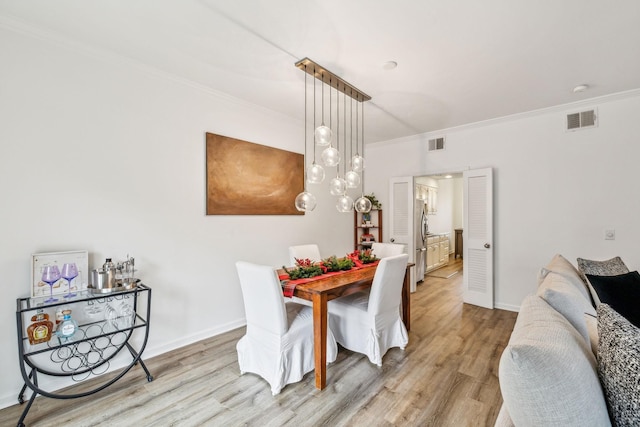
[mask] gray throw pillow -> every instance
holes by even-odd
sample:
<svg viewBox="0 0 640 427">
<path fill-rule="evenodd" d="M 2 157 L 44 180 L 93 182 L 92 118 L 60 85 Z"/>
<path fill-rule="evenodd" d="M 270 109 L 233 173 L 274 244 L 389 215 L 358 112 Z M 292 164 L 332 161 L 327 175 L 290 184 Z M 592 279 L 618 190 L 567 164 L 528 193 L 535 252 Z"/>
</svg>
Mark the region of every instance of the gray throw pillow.
<svg viewBox="0 0 640 427">
<path fill-rule="evenodd" d="M 588 301 L 590 299 L 589 292 L 584 278 L 576 268 L 566 258 L 559 254 L 556 254 L 549 262 L 539 273 L 538 278 L 538 284 L 541 284 L 548 274 L 551 272 L 561 275 L 571 282 L 585 297 Z"/>
<path fill-rule="evenodd" d="M 602 303 L 597 307 L 599 340 L 598 355 L 598 373 L 604 389 L 610 415 L 615 426 L 640 426 L 640 330 L 606 304 Z"/>
<path fill-rule="evenodd" d="M 590 344 L 590 339 L 584 315 L 586 313 L 595 314 L 595 310 L 591 307 L 590 303 L 569 281 L 562 276 L 552 272 L 550 272 L 539 286 L 536 294 L 547 302 L 552 307 L 566 318 L 584 338 L 586 343 Z"/>
</svg>

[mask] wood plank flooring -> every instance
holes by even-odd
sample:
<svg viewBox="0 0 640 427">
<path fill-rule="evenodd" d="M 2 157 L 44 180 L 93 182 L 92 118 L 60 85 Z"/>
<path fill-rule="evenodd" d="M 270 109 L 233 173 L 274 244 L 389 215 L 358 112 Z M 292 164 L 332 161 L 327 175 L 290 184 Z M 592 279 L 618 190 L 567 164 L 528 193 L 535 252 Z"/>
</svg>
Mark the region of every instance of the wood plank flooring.
<svg viewBox="0 0 640 427">
<path fill-rule="evenodd" d="M 497 375 L 499 358 L 515 323 L 516 313 L 499 310 L 489 310 L 462 303 L 462 273 L 447 279 L 428 276 L 411 297 L 412 328 L 409 334 L 410 341 L 405 351 L 393 348 L 384 356 L 382 369 L 373 365 L 362 355 L 340 349 L 337 361 L 327 367 L 328 385 L 324 391 L 315 390 L 313 372 L 306 375 L 302 382 L 286 386 L 280 394 L 273 397 L 267 382 L 252 374 L 239 375 L 235 345 L 245 331 L 241 328 L 145 361 L 155 380 L 149 384 L 141 367 L 136 367 L 112 387 L 89 397 L 62 401 L 38 396 L 25 421 L 28 426 L 336 426 L 493 426 L 502 402 Z M 0 426 L 15 425 L 24 408 L 18 404 L 0 411 Z M 462 268 L 461 260 L 452 260 L 447 269 Z M 78 384 L 76 390 L 84 388 L 86 384 Z"/>
</svg>

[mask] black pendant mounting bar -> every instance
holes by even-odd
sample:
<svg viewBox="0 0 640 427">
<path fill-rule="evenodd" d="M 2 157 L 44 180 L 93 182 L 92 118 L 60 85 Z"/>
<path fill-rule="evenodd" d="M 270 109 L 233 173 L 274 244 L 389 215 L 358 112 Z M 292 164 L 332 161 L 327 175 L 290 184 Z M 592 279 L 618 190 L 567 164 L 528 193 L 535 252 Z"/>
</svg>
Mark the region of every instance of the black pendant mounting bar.
<svg viewBox="0 0 640 427">
<path fill-rule="evenodd" d="M 371 97 L 353 86 L 325 68 L 308 58 L 305 58 L 295 63 L 295 66 L 306 72 L 326 84 L 330 85 L 334 88 L 357 101 L 362 102 L 371 100 Z"/>
</svg>

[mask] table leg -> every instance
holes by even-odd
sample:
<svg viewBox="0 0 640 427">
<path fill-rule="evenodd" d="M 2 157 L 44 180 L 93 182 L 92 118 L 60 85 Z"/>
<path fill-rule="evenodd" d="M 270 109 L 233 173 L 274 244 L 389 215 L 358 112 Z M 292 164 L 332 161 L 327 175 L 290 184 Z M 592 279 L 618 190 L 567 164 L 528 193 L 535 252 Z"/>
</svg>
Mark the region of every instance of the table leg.
<svg viewBox="0 0 640 427">
<path fill-rule="evenodd" d="M 410 274 L 409 267 L 407 267 L 404 278 L 402 292 L 402 309 L 403 321 L 408 332 L 410 329 Z"/>
<path fill-rule="evenodd" d="M 327 294 L 314 294 L 312 298 L 313 306 L 314 347 L 315 371 L 315 380 L 316 388 L 321 390 L 325 388 L 326 384 L 326 353 L 327 331 Z"/>
</svg>

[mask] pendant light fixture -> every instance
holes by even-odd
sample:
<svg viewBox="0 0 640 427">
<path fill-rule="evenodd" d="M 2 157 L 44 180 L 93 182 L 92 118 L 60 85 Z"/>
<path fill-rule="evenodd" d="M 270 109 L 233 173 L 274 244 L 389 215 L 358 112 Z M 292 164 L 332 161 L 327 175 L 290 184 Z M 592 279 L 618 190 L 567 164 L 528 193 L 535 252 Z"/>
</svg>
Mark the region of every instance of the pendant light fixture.
<svg viewBox="0 0 640 427">
<path fill-rule="evenodd" d="M 358 135 L 356 130 L 356 154 L 352 157 L 351 162 L 351 166 L 353 171 L 361 173 L 364 169 L 364 158 L 359 154 L 358 145 Z M 364 141 L 364 103 L 362 106 L 362 137 Z M 356 117 L 358 117 L 358 106 L 356 103 Z M 364 142 L 363 143 L 363 153 L 364 151 Z M 358 125 L 356 123 L 356 129 Z"/>
<path fill-rule="evenodd" d="M 332 132 L 331 128 L 326 126 L 324 120 L 324 79 L 322 79 L 322 84 L 321 88 L 322 92 L 322 108 L 321 115 L 322 113 L 321 125 L 315 129 L 315 123 L 314 126 L 315 130 L 314 135 L 315 143 L 319 146 L 326 146 L 330 144 L 332 140 Z M 315 106 L 315 100 L 314 102 L 314 108 Z M 315 79 L 314 82 L 315 85 Z"/>
<path fill-rule="evenodd" d="M 361 182 L 359 174 L 352 169 L 345 173 L 345 179 L 347 183 L 347 188 L 358 188 Z M 350 126 L 351 130 L 350 135 L 350 153 L 353 153 L 353 103 L 351 100 L 350 105 Z"/>
<path fill-rule="evenodd" d="M 313 144 L 314 150 L 313 161 L 305 170 L 305 191 L 296 197 L 296 207 L 302 210 L 298 206 L 298 199 L 305 194 L 314 198 L 312 202 L 309 197 L 299 202 L 315 206 L 315 197 L 306 191 L 306 185 L 320 183 L 324 180 L 325 174 L 324 168 L 315 162 L 316 146 L 328 146 L 321 154 L 323 164 L 327 167 L 336 166 L 336 177 L 329 182 L 329 190 L 331 194 L 339 196 L 336 206 L 340 212 L 351 212 L 354 208 L 354 201 L 347 193 L 347 188 L 358 188 L 362 181 L 360 174 L 364 168 L 364 158 L 359 154 L 357 133 L 360 126 L 356 125 L 356 150 L 353 149 L 353 101 L 362 103 L 372 98 L 339 77 L 308 58 L 304 58 L 294 65 L 314 77 L 313 115 Z M 322 110 L 321 125 L 316 128 L 316 79 L 321 80 L 322 84 Z M 332 130 L 332 88 L 337 89 L 337 130 L 336 147 L 334 147 L 333 140 L 336 135 Z M 343 112 L 343 128 L 344 136 L 343 153 L 340 150 L 339 132 L 340 128 L 339 93 L 343 94 L 344 107 Z M 350 111 L 350 124 L 351 130 L 349 151 L 347 154 L 346 121 L 346 96 L 351 98 Z M 329 126 L 325 126 L 324 107 L 324 87 L 328 82 L 329 88 Z M 307 110 L 306 98 L 307 84 L 305 75 L 305 160 L 306 158 L 307 140 L 306 136 Z M 350 169 L 347 173 L 346 159 L 350 159 Z M 342 163 L 343 176 L 340 175 L 340 163 Z"/>
<path fill-rule="evenodd" d="M 339 164 L 336 168 L 336 176 L 330 182 L 329 186 L 331 195 L 338 196 L 344 195 L 347 189 L 346 186 L 346 181 L 340 177 L 340 169 Z M 340 115 L 339 104 L 340 106 L 339 93 L 341 92 L 337 91 L 336 112 L 336 134 L 335 132 L 336 140 L 336 147 L 339 152 L 340 149 Z M 346 96 L 344 98 L 346 101 Z"/>
<path fill-rule="evenodd" d="M 325 177 L 325 173 L 324 168 L 320 165 L 316 163 L 316 150 L 314 146 L 313 153 L 313 162 L 309 167 L 307 171 L 307 179 L 310 184 L 319 184 L 323 182 Z M 314 93 L 313 100 L 313 127 L 317 130 L 315 124 L 316 112 L 315 108 L 316 104 L 316 80 L 314 79 L 313 89 Z M 305 121 L 306 119 L 306 112 L 305 114 Z M 314 75 L 315 73 L 315 67 L 314 69 Z"/>
<path fill-rule="evenodd" d="M 337 200 L 336 207 L 339 212 L 344 213 L 350 212 L 353 208 L 353 200 L 347 193 L 348 186 L 345 178 L 345 190 L 340 196 Z M 347 141 L 346 134 L 346 111 L 347 113 L 346 104 L 346 92 L 345 94 L 344 100 L 343 117 L 343 125 L 345 152 L 346 152 Z M 346 177 L 346 163 L 343 163 L 343 172 Z"/>
<path fill-rule="evenodd" d="M 304 179 L 304 191 L 296 196 L 295 201 L 295 206 L 298 211 L 309 212 L 314 210 L 317 204 L 315 196 L 309 192 L 307 192 L 307 177 L 305 176 Z M 305 103 L 304 138 L 305 147 L 304 152 L 304 161 L 306 164 L 307 154 L 307 73 L 305 73 L 305 94 L 304 99 Z M 306 175 L 306 168 L 305 170 L 305 175 Z M 306 65 L 305 70 L 306 72 Z"/>
<path fill-rule="evenodd" d="M 362 168 L 361 172 L 362 174 L 361 187 L 362 191 L 361 195 L 354 203 L 354 209 L 358 212 L 363 213 L 367 213 L 371 211 L 372 207 L 372 203 L 368 198 L 364 196 L 364 157 L 360 157 L 362 160 Z M 361 136 L 362 134 L 362 152 L 364 156 L 364 103 L 362 109 L 362 117 L 361 121 L 362 129 Z M 356 156 L 354 156 L 355 161 Z"/>
<path fill-rule="evenodd" d="M 322 153 L 321 157 L 325 166 L 330 167 L 337 166 L 340 162 L 341 158 L 339 150 L 333 147 L 331 138 L 329 145 Z M 332 82 L 330 77 L 329 81 L 330 85 L 329 84 L 330 99 L 329 103 L 330 107 L 330 111 L 329 115 L 330 119 L 330 125 L 331 127 L 332 115 L 332 109 L 331 84 Z M 323 85 L 323 111 L 324 109 L 324 83 Z"/>
</svg>

